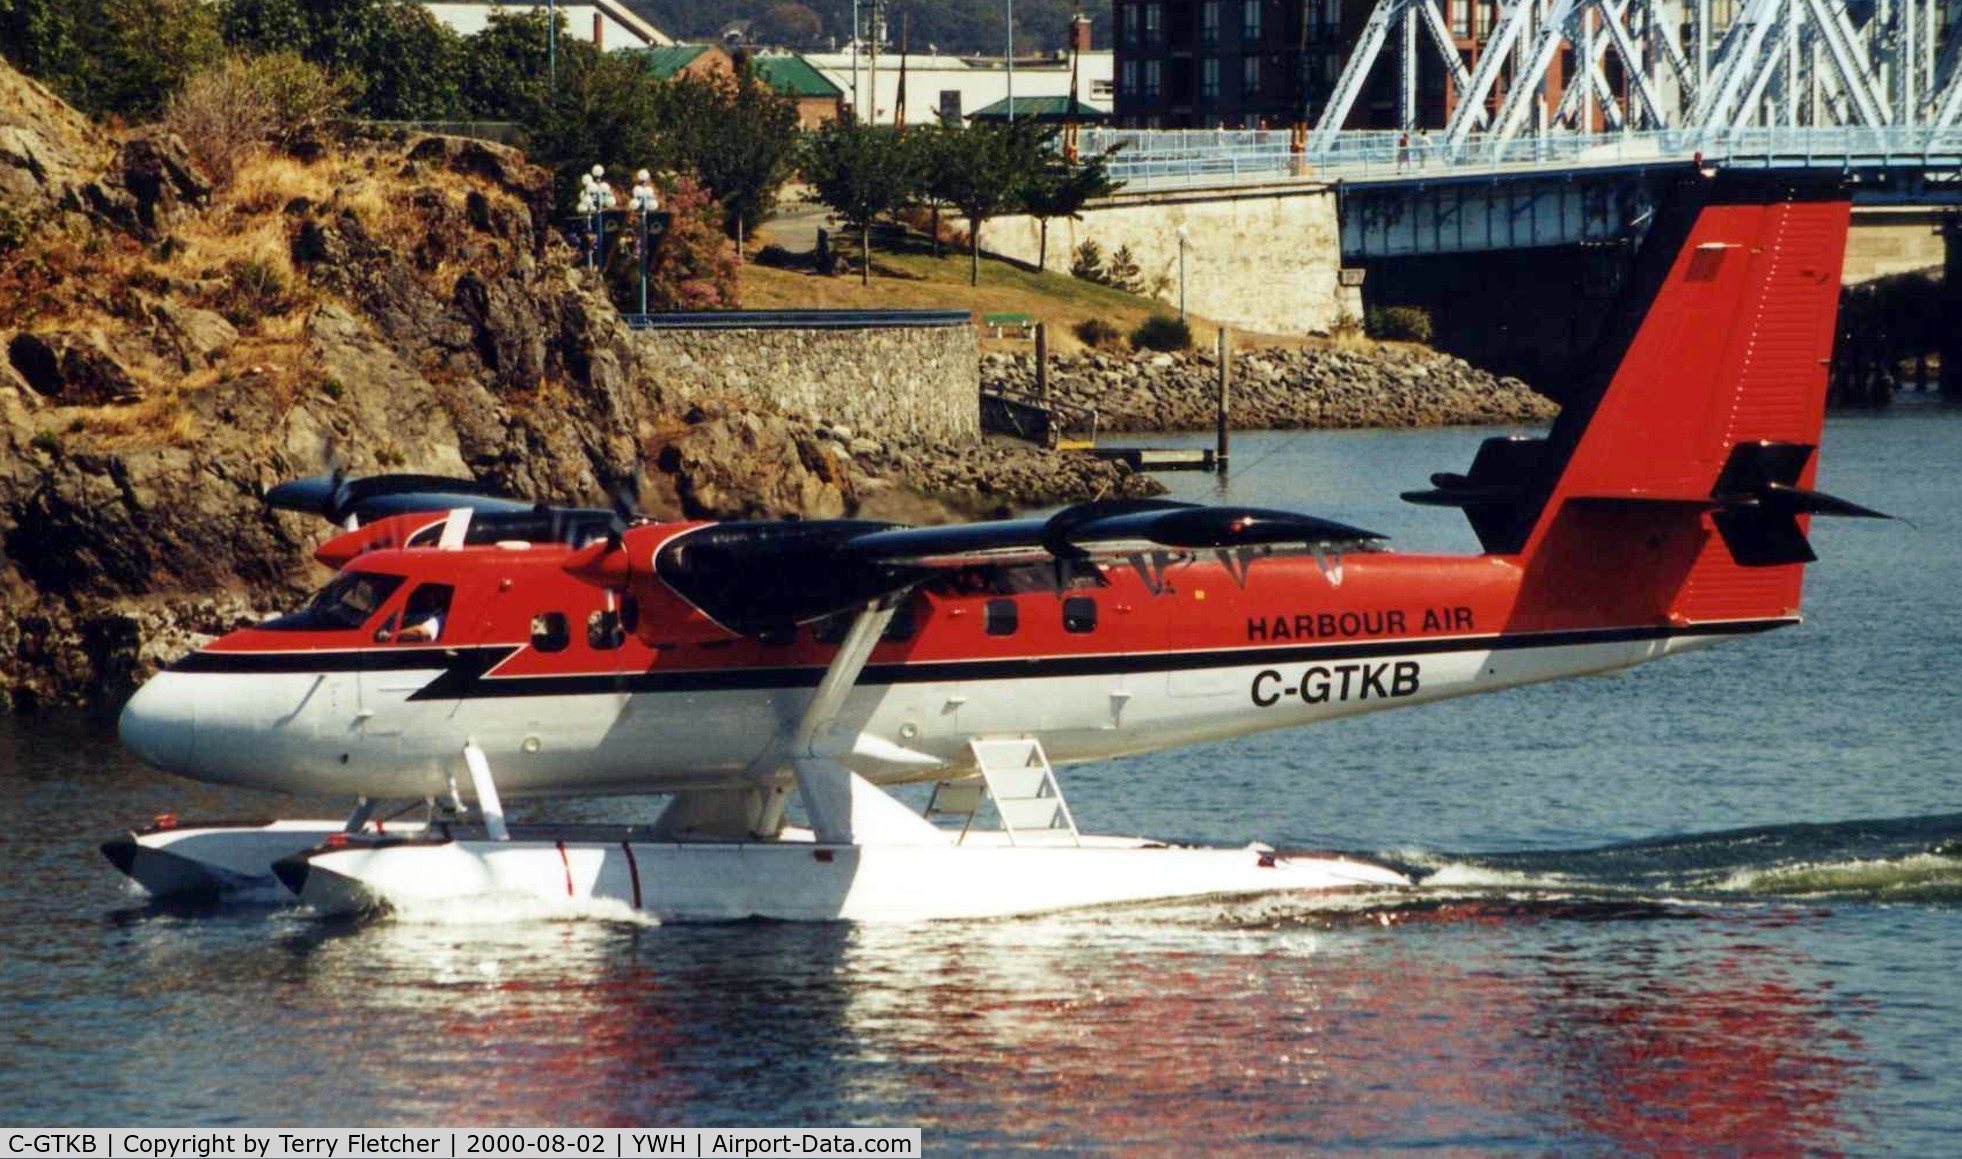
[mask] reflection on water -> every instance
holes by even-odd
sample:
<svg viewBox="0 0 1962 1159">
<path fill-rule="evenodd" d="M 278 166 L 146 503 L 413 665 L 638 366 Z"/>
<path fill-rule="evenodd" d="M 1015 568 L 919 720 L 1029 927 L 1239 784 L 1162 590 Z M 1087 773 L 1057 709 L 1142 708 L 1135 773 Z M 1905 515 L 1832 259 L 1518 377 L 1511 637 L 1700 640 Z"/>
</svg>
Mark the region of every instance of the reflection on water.
<svg viewBox="0 0 1962 1159">
<path fill-rule="evenodd" d="M 281 913 L 138 922 L 126 964 L 152 1014 L 130 1029 L 117 1064 L 133 1073 L 182 1074 L 187 1041 L 225 1084 L 189 1091 L 164 1114 L 195 1120 L 645 1124 L 920 1123 L 937 1144 L 1187 1150 L 1225 1139 L 1371 1151 L 1395 1147 L 1511 1148 L 1623 1154 L 1720 1147 L 1753 1154 L 1842 1146 L 1859 1138 L 1842 1102 L 1867 1082 L 1861 1044 L 1799 946 L 1824 914 L 1792 910 L 1714 912 L 1699 921 L 1602 924 L 1518 904 L 1357 915 L 1319 929 L 1246 906 L 1194 906 L 916 929 L 755 924 L 682 930 L 579 921 L 500 927 L 379 921 L 338 926 Z M 267 950 L 215 954 L 209 932 L 230 922 L 259 924 Z M 276 1009 L 258 1010 L 245 996 L 276 996 Z"/>
</svg>

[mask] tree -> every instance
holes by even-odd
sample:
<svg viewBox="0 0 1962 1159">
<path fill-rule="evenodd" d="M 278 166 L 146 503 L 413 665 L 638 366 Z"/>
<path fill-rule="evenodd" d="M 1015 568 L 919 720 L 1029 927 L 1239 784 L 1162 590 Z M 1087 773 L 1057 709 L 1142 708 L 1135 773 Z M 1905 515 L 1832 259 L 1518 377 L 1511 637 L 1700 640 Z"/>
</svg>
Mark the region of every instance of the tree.
<svg viewBox="0 0 1962 1159">
<path fill-rule="evenodd" d="M 999 125 L 975 125 L 961 132 L 946 175 L 948 200 L 961 210 L 969 225 L 970 285 L 978 285 L 979 267 L 978 259 L 981 230 L 986 221 L 1020 205 L 1031 176 L 1046 165 L 1055 130 L 1027 121 Z"/>
<path fill-rule="evenodd" d="M 1078 219 L 1087 201 L 1109 196 L 1119 185 L 1109 177 L 1107 155 L 1073 163 L 1058 155 L 1032 175 L 1024 195 L 1025 208 L 1039 221 L 1039 249 L 1038 270 L 1046 267 L 1047 233 L 1050 219 L 1056 217 Z"/>
<path fill-rule="evenodd" d="M 0 0 L 9 6 L 0 16 L 6 52 L 77 106 L 94 114 L 117 114 L 132 120 L 157 116 L 187 78 L 224 55 L 217 16 L 203 0 L 72 0 L 66 4 L 41 0 Z M 17 47 L 13 37 L 17 28 L 23 38 Z"/>
<path fill-rule="evenodd" d="M 531 123 L 541 119 L 550 97 L 549 17 L 542 8 L 519 12 L 493 10 L 487 28 L 465 40 L 460 77 L 460 94 L 464 112 L 473 118 Z"/>
<path fill-rule="evenodd" d="M 746 71 L 734 79 L 713 76 L 657 82 L 655 103 L 661 136 L 671 165 L 695 171 L 710 194 L 720 203 L 726 216 L 723 227 L 729 234 L 754 230 L 774 206 L 777 192 L 795 168 L 798 120 L 794 102 L 777 94 Z"/>
<path fill-rule="evenodd" d="M 439 22 L 423 6 L 404 0 L 221 0 L 220 17 L 226 40 L 236 49 L 261 53 L 290 49 L 339 76 L 360 78 L 359 91 L 352 101 L 352 112 L 375 119 L 444 119 L 462 114 L 461 83 L 465 52 L 462 38 Z"/>
<path fill-rule="evenodd" d="M 823 21 L 815 11 L 803 4 L 792 1 L 774 4 L 767 8 L 750 23 L 750 38 L 761 44 L 791 47 L 801 47 L 819 42 L 823 29 Z"/>
<path fill-rule="evenodd" d="M 914 198 L 928 207 L 931 214 L 931 239 L 933 256 L 937 259 L 942 256 L 941 219 L 943 207 L 953 204 L 959 187 L 954 172 L 961 163 L 959 155 L 961 136 L 960 131 L 930 124 L 909 131 L 906 137 L 907 144 L 913 155 L 912 167 L 915 180 Z"/>
<path fill-rule="evenodd" d="M 21 71 L 39 79 L 65 94 L 73 92 L 71 71 L 77 59 L 75 5 L 67 0 L 0 0 L 0 54 L 5 56 Z"/>
<path fill-rule="evenodd" d="M 616 169 L 667 168 L 672 157 L 659 131 L 656 83 L 646 76 L 639 62 L 626 54 L 600 52 L 587 43 L 560 41 L 558 84 L 538 118 L 530 123 L 533 157 L 553 166 L 557 172 L 557 193 L 560 206 L 572 205 L 579 176 L 597 162 Z"/>
<path fill-rule="evenodd" d="M 739 309 L 739 263 L 733 245 L 722 229 L 724 212 L 696 179 L 683 175 L 663 189 L 662 206 L 671 219 L 668 228 L 654 243 L 649 257 L 648 306 L 654 311 Z M 638 296 L 638 256 L 629 244 L 616 245 L 607 278 L 616 300 L 637 303 Z"/>
<path fill-rule="evenodd" d="M 862 246 L 861 284 L 869 284 L 870 230 L 873 219 L 902 205 L 915 183 L 912 156 L 899 135 L 889 129 L 863 124 L 852 118 L 828 122 L 808 138 L 802 172 L 820 200 L 860 233 Z"/>
</svg>

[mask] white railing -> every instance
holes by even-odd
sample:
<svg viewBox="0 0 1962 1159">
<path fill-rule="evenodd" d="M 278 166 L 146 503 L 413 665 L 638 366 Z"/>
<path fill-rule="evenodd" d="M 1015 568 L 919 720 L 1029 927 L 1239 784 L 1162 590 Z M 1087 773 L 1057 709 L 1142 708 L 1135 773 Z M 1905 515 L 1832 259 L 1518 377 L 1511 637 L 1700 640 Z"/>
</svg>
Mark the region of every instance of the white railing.
<svg viewBox="0 0 1962 1159">
<path fill-rule="evenodd" d="M 1329 140 L 1310 138 L 1307 152 L 1295 153 L 1290 132 L 1266 130 L 1085 130 L 1080 146 L 1087 155 L 1115 147 L 1110 174 L 1135 191 L 1304 181 L 1420 179 L 1446 175 L 1620 167 L 1701 158 L 1736 166 L 1850 169 L 1915 168 L 1962 177 L 1962 127 L 1946 129 L 1906 126 L 1883 128 L 1776 128 L 1600 134 L 1554 134 L 1499 141 L 1477 135 L 1456 147 L 1431 136 L 1375 131 L 1344 132 Z"/>
</svg>

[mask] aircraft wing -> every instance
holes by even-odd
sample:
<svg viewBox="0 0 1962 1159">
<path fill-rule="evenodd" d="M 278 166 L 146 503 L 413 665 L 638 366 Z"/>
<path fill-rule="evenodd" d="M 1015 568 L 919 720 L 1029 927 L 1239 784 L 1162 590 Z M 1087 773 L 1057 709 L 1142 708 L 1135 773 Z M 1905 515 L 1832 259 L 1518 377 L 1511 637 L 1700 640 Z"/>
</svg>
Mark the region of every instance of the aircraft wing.
<svg viewBox="0 0 1962 1159">
<path fill-rule="evenodd" d="M 1205 550 L 1270 554 L 1282 550 L 1331 553 L 1375 549 L 1386 537 L 1372 532 L 1300 513 L 1241 506 L 1205 506 L 1162 500 L 1092 502 L 1075 505 L 1044 519 L 1010 520 L 938 527 L 893 529 L 861 535 L 848 542 L 849 549 L 885 566 L 936 569 L 1061 561 L 1124 561 L 1141 554 Z"/>
<path fill-rule="evenodd" d="M 678 529 L 671 525 L 634 528 L 575 552 L 563 565 L 568 572 L 594 585 L 623 591 L 656 580 L 731 632 L 752 634 L 836 615 L 915 586 L 939 573 L 988 567 L 1054 565 L 1057 583 L 1064 583 L 1073 564 L 1129 563 L 1156 591 L 1170 562 L 1200 551 L 1213 552 L 1240 581 L 1255 558 L 1279 554 L 1333 555 L 1378 549 L 1385 536 L 1300 513 L 1241 506 L 1203 506 L 1160 500 L 1095 502 L 1071 506 L 1049 517 L 914 528 L 862 521 L 728 522 Z"/>
<path fill-rule="evenodd" d="M 303 478 L 278 484 L 267 492 L 264 500 L 273 508 L 318 515 L 336 524 L 346 525 L 350 518 L 361 524 L 396 515 L 427 511 L 445 511 L 463 508 L 482 513 L 531 512 L 533 504 L 504 496 L 488 485 L 469 479 L 413 474 L 397 474 L 350 478 L 337 471 L 334 475 Z"/>
</svg>

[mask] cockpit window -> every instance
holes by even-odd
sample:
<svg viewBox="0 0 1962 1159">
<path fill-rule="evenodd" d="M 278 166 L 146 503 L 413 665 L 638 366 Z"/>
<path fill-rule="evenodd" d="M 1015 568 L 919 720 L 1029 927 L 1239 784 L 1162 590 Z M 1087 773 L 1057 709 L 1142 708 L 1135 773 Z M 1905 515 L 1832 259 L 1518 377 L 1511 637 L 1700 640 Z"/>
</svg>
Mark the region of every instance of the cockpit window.
<svg viewBox="0 0 1962 1159">
<path fill-rule="evenodd" d="M 378 573 L 344 572 L 318 591 L 304 608 L 278 617 L 259 625 L 263 629 L 295 631 L 333 631 L 359 628 L 375 614 L 403 582 L 403 577 Z"/>
<path fill-rule="evenodd" d="M 442 639 L 454 591 L 452 585 L 426 583 L 418 586 L 411 594 L 405 606 L 401 631 L 396 638 L 398 642 L 436 642 Z"/>
</svg>

